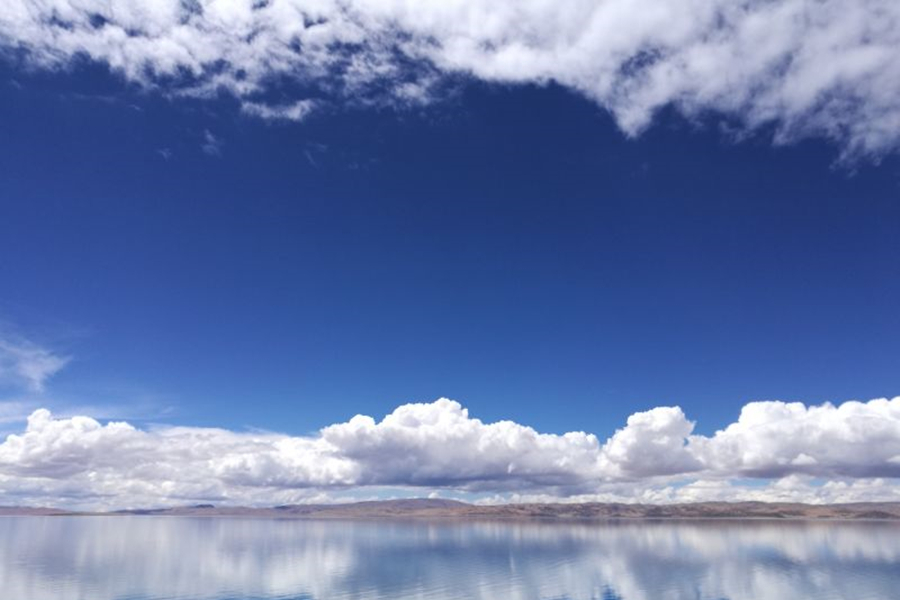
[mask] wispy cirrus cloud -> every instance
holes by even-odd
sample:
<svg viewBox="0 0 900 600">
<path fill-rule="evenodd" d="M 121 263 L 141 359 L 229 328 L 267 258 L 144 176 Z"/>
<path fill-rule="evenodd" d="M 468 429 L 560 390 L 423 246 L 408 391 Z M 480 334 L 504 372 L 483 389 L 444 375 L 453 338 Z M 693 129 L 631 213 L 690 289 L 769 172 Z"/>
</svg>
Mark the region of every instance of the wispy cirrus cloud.
<svg viewBox="0 0 900 600">
<path fill-rule="evenodd" d="M 280 105 L 276 104 L 272 105 L 259 102 L 244 102 L 242 105 L 242 111 L 248 114 L 266 119 L 277 120 L 300 121 L 307 117 L 315 108 L 315 102 L 308 100 L 300 100 L 292 103 Z"/>
<path fill-rule="evenodd" d="M 221 156 L 222 150 L 224 143 L 222 139 L 210 131 L 205 129 L 203 136 L 203 141 L 201 145 L 201 148 L 205 154 L 217 157 Z"/>
<path fill-rule="evenodd" d="M 635 135 L 651 125 L 657 111 L 670 106 L 691 119 L 713 115 L 734 131 L 773 127 L 777 143 L 813 136 L 834 140 L 845 158 L 876 157 L 898 149 L 900 128 L 900 5 L 891 0 L 692 0 L 524 1 L 504 3 L 469 0 L 412 3 L 401 0 L 114 0 L 102 2 L 94 0 L 9 0 L 0 14 L 0 45 L 17 50 L 33 64 L 58 69 L 84 57 L 107 65 L 133 82 L 177 94 L 207 95 L 225 92 L 238 97 L 246 112 L 265 118 L 302 119 L 315 102 L 408 104 L 435 101 L 447 78 L 470 77 L 489 82 L 558 84 L 582 94 L 609 111 L 626 134 Z"/>
<path fill-rule="evenodd" d="M 48 379 L 58 372 L 69 362 L 70 358 L 62 355 L 24 339 L 12 337 L 0 337 L 0 386 L 23 388 L 28 392 L 42 392 Z"/>
<path fill-rule="evenodd" d="M 28 416 L 35 410 L 36 406 L 27 402 L 17 401 L 0 401 L 0 429 L 0 436 L 2 436 L 6 425 L 13 423 L 21 423 L 26 421 Z"/>
<path fill-rule="evenodd" d="M 33 412 L 25 430 L 0 443 L 0 481 L 4 490 L 21 498 L 93 505 L 132 506 L 208 501 L 255 504 L 291 502 L 359 489 L 406 488 L 423 495 L 435 490 L 494 495 L 495 500 L 564 499 L 665 502 L 700 500 L 768 499 L 818 502 L 900 499 L 900 398 L 830 405 L 808 406 L 799 403 L 755 402 L 746 405 L 737 421 L 711 436 L 694 435 L 692 424 L 678 407 L 661 407 L 637 414 L 605 441 L 590 433 L 547 434 L 511 421 L 487 423 L 472 417 L 462 405 L 450 400 L 402 405 L 379 421 L 363 415 L 321 429 L 316 435 L 300 437 L 261 432 L 237 432 L 212 428 L 166 427 L 143 430 L 123 422 L 102 423 L 88 417 L 55 418 L 47 409 Z"/>
<path fill-rule="evenodd" d="M 72 362 L 72 357 L 46 345 L 39 344 L 11 327 L 0 328 L 0 439 L 4 439 L 8 433 L 17 433 L 37 409 L 49 407 L 58 417 L 66 418 L 90 413 L 97 418 L 116 419 L 126 418 L 144 421 L 170 416 L 174 409 L 170 398 L 147 390 L 139 386 L 93 380 L 87 389 L 67 390 L 52 386 L 52 379 Z"/>
</svg>

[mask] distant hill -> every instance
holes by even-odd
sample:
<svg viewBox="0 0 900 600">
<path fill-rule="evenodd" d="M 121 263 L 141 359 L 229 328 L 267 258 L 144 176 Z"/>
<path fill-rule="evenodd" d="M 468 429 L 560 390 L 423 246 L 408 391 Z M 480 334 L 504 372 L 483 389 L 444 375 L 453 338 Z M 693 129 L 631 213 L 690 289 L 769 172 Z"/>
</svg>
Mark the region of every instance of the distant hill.
<svg viewBox="0 0 900 600">
<path fill-rule="evenodd" d="M 476 505 L 445 499 L 403 499 L 342 504 L 286 505 L 265 508 L 216 506 L 208 504 L 172 508 L 127 510 L 94 513 L 76 512 L 45 508 L 15 507 L 0 507 L 0 516 L 46 516 L 79 515 L 113 516 L 132 515 L 220 517 L 241 516 L 290 519 L 355 519 L 404 518 L 551 520 L 671 519 L 861 519 L 900 520 L 900 503 L 870 503 L 815 505 L 791 503 L 739 502 L 716 502 L 664 505 L 606 503 L 545 503 L 490 505 Z"/>
<path fill-rule="evenodd" d="M 44 516 L 67 515 L 75 514 L 68 511 L 58 509 L 39 507 L 0 506 L 0 517 L 5 516 Z"/>
</svg>

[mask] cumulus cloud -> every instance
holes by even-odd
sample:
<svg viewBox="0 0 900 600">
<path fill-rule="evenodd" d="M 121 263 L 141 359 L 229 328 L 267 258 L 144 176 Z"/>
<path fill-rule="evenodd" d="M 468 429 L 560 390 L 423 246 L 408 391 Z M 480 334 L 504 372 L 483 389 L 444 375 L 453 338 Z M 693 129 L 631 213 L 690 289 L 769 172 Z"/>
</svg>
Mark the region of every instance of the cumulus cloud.
<svg viewBox="0 0 900 600">
<path fill-rule="evenodd" d="M 32 63 L 56 69 L 82 57 L 108 65 L 132 81 L 177 92 L 205 95 L 223 90 L 240 98 L 246 111 L 263 117 L 300 118 L 310 97 L 342 102 L 426 102 L 434 98 L 442 80 L 460 76 L 501 83 L 557 83 L 586 96 L 611 112 L 624 131 L 635 135 L 648 126 L 659 109 L 670 105 L 690 118 L 714 114 L 745 130 L 773 125 L 779 143 L 814 135 L 834 140 L 845 156 L 877 156 L 897 149 L 900 133 L 900 6 L 892 0 L 609 0 L 523 1 L 508 3 L 456 0 L 445 2 L 410 2 L 401 0 L 88 0 L 9 0 L 0 14 L 0 44 L 26 55 Z M 266 100 L 287 90 L 295 96 L 288 102 Z"/>
<path fill-rule="evenodd" d="M 830 404 L 808 407 L 801 403 L 753 402 L 744 407 L 737 422 L 733 423 L 710 439 L 696 438 L 691 441 L 696 453 L 703 456 L 708 469 L 724 473 L 738 473 L 753 477 L 779 477 L 795 473 L 826 477 L 844 476 L 857 477 L 900 477 L 900 398 L 874 400 L 867 402 L 848 402 L 836 407 Z"/>
<path fill-rule="evenodd" d="M 458 402 L 442 399 L 430 404 L 411 404 L 400 407 L 377 423 L 369 416 L 356 416 L 348 422 L 327 427 L 321 431 L 321 439 L 342 455 L 360 466 L 360 484 L 455 485 L 469 489 L 492 488 L 511 486 L 574 486 L 601 474 L 600 445 L 595 435 L 572 431 L 563 435 L 541 434 L 531 428 L 509 421 L 486 424 L 470 415 Z"/>
<path fill-rule="evenodd" d="M 486 494 L 486 499 L 526 500 L 549 499 L 661 502 L 737 499 L 811 501 L 900 500 L 895 478 L 900 477 L 900 398 L 807 407 L 798 403 L 756 402 L 746 405 L 737 421 L 711 436 L 694 435 L 693 425 L 678 407 L 662 407 L 634 415 L 604 443 L 591 433 L 547 434 L 511 421 L 483 423 L 457 402 L 443 399 L 431 403 L 402 405 L 379 421 L 363 415 L 323 428 L 317 435 L 299 437 L 273 433 L 239 432 L 210 428 L 166 427 L 143 430 L 123 422 L 101 423 L 89 417 L 56 418 L 45 408 L 32 413 L 23 432 L 11 435 L 0 446 L 0 487 L 7 496 L 54 504 L 140 506 L 205 501 L 256 504 L 303 501 L 360 489 L 407 488 L 423 495 L 437 489 Z M 747 478 L 761 481 L 748 487 Z"/>
<path fill-rule="evenodd" d="M 693 430 L 693 424 L 689 422 L 680 407 L 659 407 L 649 411 L 633 414 L 627 420 L 626 427 L 616 432 L 603 447 L 605 461 L 612 471 L 621 476 L 644 477 L 656 475 L 682 474 L 702 469 L 701 461 L 691 453 L 687 445 L 687 438 Z"/>
</svg>

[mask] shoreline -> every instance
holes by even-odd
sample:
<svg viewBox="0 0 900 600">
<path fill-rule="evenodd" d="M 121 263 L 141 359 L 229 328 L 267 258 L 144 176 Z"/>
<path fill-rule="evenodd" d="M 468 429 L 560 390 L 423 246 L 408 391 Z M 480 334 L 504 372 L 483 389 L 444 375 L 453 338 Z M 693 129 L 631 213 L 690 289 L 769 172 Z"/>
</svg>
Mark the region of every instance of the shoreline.
<svg viewBox="0 0 900 600">
<path fill-rule="evenodd" d="M 359 502 L 343 504 L 287 505 L 271 507 L 216 506 L 209 504 L 175 507 L 96 511 L 68 510 L 43 507 L 0 507 L 0 517 L 43 516 L 47 517 L 74 516 L 96 517 L 145 516 L 223 518 L 243 517 L 290 520 L 366 520 L 427 519 L 449 521 L 609 522 L 656 521 L 802 521 L 820 522 L 843 521 L 900 521 L 900 503 L 857 503 L 820 505 L 789 503 L 741 502 L 709 502 L 667 505 L 586 503 L 546 503 L 479 505 L 447 500 L 422 499 Z"/>
</svg>

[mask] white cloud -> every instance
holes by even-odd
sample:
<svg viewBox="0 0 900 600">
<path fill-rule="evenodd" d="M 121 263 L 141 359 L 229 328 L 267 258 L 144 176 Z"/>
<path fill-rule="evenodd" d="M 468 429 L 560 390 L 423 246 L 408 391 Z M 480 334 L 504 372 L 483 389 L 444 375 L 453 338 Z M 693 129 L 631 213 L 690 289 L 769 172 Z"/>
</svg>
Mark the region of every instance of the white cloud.
<svg viewBox="0 0 900 600">
<path fill-rule="evenodd" d="M 341 456 L 353 461 L 359 468 L 359 484 L 452 485 L 473 489 L 513 486 L 564 486 L 577 485 L 590 478 L 600 476 L 600 444 L 595 436 L 581 432 L 573 432 L 562 435 L 542 434 L 529 427 L 508 421 L 486 424 L 469 416 L 468 411 L 457 402 L 442 399 L 430 404 L 409 404 L 398 408 L 379 423 L 367 416 L 356 416 L 348 422 L 324 428 L 320 437 Z"/>
<path fill-rule="evenodd" d="M 282 105 L 270 105 L 257 102 L 244 102 L 241 108 L 245 113 L 266 119 L 294 121 L 301 121 L 314 110 L 315 103 L 309 100 L 301 100 L 290 104 Z"/>
<path fill-rule="evenodd" d="M 808 407 L 800 403 L 754 402 L 744 407 L 738 420 L 711 438 L 691 438 L 692 450 L 710 470 L 730 474 L 740 474 L 756 477 L 778 477 L 795 473 L 826 477 L 844 476 L 857 477 L 873 476 L 900 477 L 900 466 L 891 460 L 900 453 L 900 398 L 873 400 L 865 403 L 848 402 L 836 407 L 830 404 Z"/>
<path fill-rule="evenodd" d="M 702 469 L 702 464 L 690 451 L 687 445 L 687 438 L 693 430 L 694 425 L 687 420 L 682 410 L 677 407 L 659 407 L 649 411 L 633 414 L 628 418 L 626 427 L 616 432 L 604 446 L 604 458 L 613 471 L 621 476 L 645 477 L 656 475 L 682 474 Z"/>
<path fill-rule="evenodd" d="M 0 401 L 0 425 L 4 425 L 12 423 L 20 423 L 25 421 L 29 413 L 33 411 L 35 407 L 29 403 L 18 401 Z"/>
<path fill-rule="evenodd" d="M 55 353 L 26 340 L 11 338 L 0 338 L 0 386 L 8 386 L 25 389 L 30 392 L 42 392 L 46 381 L 60 370 L 69 362 L 69 358 Z"/>
<path fill-rule="evenodd" d="M 201 147 L 203 152 L 211 156 L 220 156 L 222 152 L 223 143 L 222 139 L 215 135 L 210 130 L 205 130 Z"/>
<path fill-rule="evenodd" d="M 423 496 L 437 488 L 498 495 L 494 499 L 556 499 L 661 502 L 736 499 L 763 499 L 817 502 L 900 499 L 895 478 L 900 477 L 900 398 L 808 407 L 797 403 L 761 402 L 746 404 L 738 421 L 709 437 L 692 434 L 693 425 L 678 407 L 662 407 L 634 415 L 604 443 L 590 433 L 546 434 L 513 422 L 483 423 L 455 401 L 443 399 L 431 403 L 402 405 L 380 421 L 360 415 L 305 437 L 205 428 L 169 427 L 141 430 L 123 422 L 102 423 L 87 417 L 54 418 L 46 409 L 33 412 L 24 431 L 10 436 L 0 446 L 0 505 L 16 497 L 23 502 L 63 505 L 142 506 L 203 501 L 256 504 L 298 503 L 325 493 L 335 498 L 352 489 L 408 488 Z"/>
<path fill-rule="evenodd" d="M 306 111 L 289 109 L 300 104 L 266 102 L 274 88 L 303 89 L 295 95 L 301 103 L 311 95 L 340 102 L 429 101 L 443 76 L 462 74 L 493 82 L 540 84 L 553 81 L 584 95 L 611 111 L 624 131 L 635 135 L 650 124 L 657 110 L 671 105 L 690 118 L 717 113 L 744 130 L 774 124 L 779 143 L 813 135 L 838 142 L 845 156 L 877 156 L 897 149 L 900 133 L 900 5 L 893 0 L 610 0 L 522 1 L 511 3 L 478 1 L 412 2 L 405 0 L 200 0 L 191 3 L 178 0 L 7 0 L 0 16 L 0 44 L 25 51 L 32 62 L 49 68 L 67 65 L 77 56 L 88 56 L 145 85 L 194 94 L 211 94 L 224 89 L 240 98 L 250 113 L 281 118 Z"/>
</svg>

